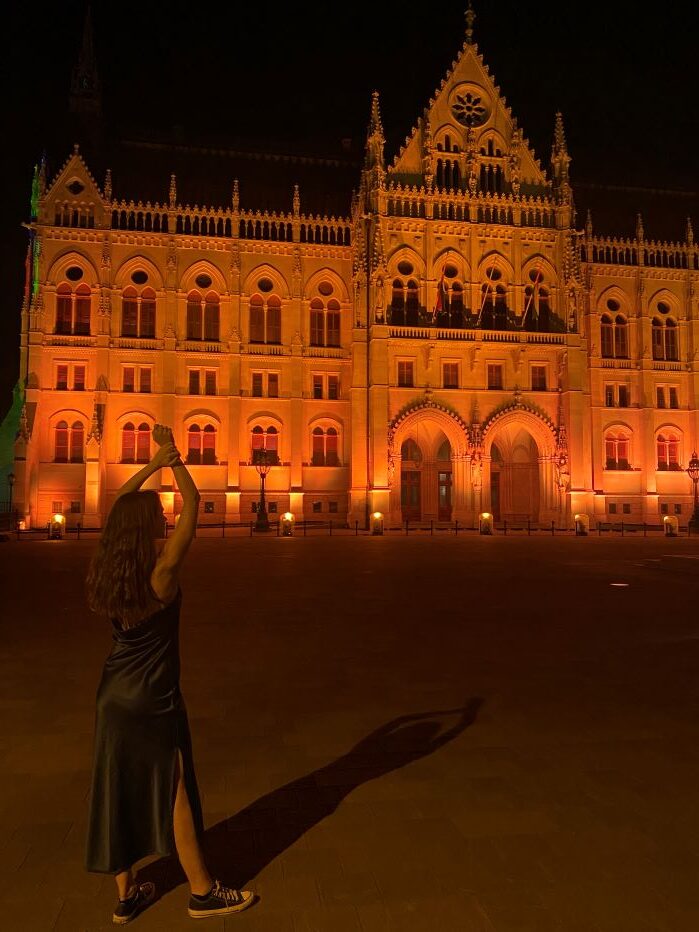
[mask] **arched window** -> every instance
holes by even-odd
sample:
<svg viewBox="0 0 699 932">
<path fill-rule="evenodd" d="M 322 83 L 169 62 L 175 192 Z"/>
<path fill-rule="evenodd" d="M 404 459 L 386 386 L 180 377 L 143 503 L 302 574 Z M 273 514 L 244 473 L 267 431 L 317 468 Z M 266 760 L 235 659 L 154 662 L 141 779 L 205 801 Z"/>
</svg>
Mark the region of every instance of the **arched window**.
<svg viewBox="0 0 699 932">
<path fill-rule="evenodd" d="M 220 305 L 219 296 L 214 292 L 209 292 L 206 296 L 204 304 L 204 340 L 218 342 L 220 338 Z"/>
<path fill-rule="evenodd" d="M 213 425 L 207 424 L 202 428 L 196 424 L 192 424 L 188 430 L 187 463 L 194 465 L 213 465 L 217 464 L 216 453 L 216 429 Z"/>
<path fill-rule="evenodd" d="M 134 423 L 128 422 L 122 427 L 121 460 L 122 463 L 131 463 L 135 462 L 136 441 Z"/>
<path fill-rule="evenodd" d="M 155 314 L 156 304 L 155 293 L 152 288 L 145 288 L 139 292 L 135 287 L 131 286 L 124 289 L 122 296 L 122 322 L 121 335 L 126 337 L 155 338 Z"/>
<path fill-rule="evenodd" d="M 148 463 L 150 460 L 150 441 L 151 433 L 149 425 L 143 421 L 139 426 L 136 436 L 136 461 L 139 463 Z"/>
<path fill-rule="evenodd" d="M 614 356 L 617 358 L 628 358 L 629 354 L 628 323 L 626 319 L 622 314 L 616 316 L 614 323 Z"/>
<path fill-rule="evenodd" d="M 679 438 L 674 432 L 666 432 L 658 435 L 657 440 L 657 469 L 664 471 L 668 470 L 677 471 L 680 469 L 679 458 Z"/>
<path fill-rule="evenodd" d="M 501 280 L 503 275 L 498 268 L 492 267 L 485 272 L 485 279 L 481 288 L 481 309 L 479 318 L 482 328 L 502 330 L 507 329 L 508 316 L 507 299 L 507 290 L 505 285 Z"/>
<path fill-rule="evenodd" d="M 403 258 L 397 265 L 397 276 L 393 279 L 391 304 L 389 322 L 396 325 L 415 325 L 420 322 L 421 312 L 419 286 L 413 262 Z"/>
<path fill-rule="evenodd" d="M 319 426 L 313 429 L 312 436 L 312 465 L 317 466 L 340 466 L 338 454 L 338 433 L 335 428 L 329 427 L 325 429 Z"/>
<path fill-rule="evenodd" d="M 55 462 L 68 462 L 69 444 L 69 429 L 66 421 L 60 420 L 55 428 L 55 441 L 54 458 Z"/>
<path fill-rule="evenodd" d="M 614 354 L 614 325 L 612 319 L 608 314 L 603 314 L 601 320 L 601 354 L 603 358 L 613 358 Z"/>
<path fill-rule="evenodd" d="M 276 294 L 264 295 L 257 293 L 250 298 L 250 343 L 281 344 L 281 300 Z"/>
<path fill-rule="evenodd" d="M 73 291 L 70 285 L 64 283 L 57 288 L 56 334 L 90 335 L 91 299 L 90 287 L 85 284 L 81 284 Z"/>
<path fill-rule="evenodd" d="M 264 455 L 265 461 L 274 465 L 279 465 L 279 460 L 278 452 L 279 446 L 279 434 L 276 428 L 272 426 L 265 428 L 257 424 L 251 431 L 251 460 L 253 464 L 261 462 Z"/>
<path fill-rule="evenodd" d="M 419 295 L 418 284 L 415 279 L 409 279 L 406 288 L 406 300 L 405 305 L 406 319 L 407 325 L 417 325 L 419 322 Z"/>
<path fill-rule="evenodd" d="M 676 322 L 671 317 L 665 320 L 665 359 L 669 361 L 677 361 L 679 358 L 678 331 Z"/>
<path fill-rule="evenodd" d="M 83 462 L 84 456 L 84 425 L 80 422 L 75 420 L 70 429 L 70 463 L 79 463 Z"/>
<path fill-rule="evenodd" d="M 401 445 L 401 456 L 403 463 L 412 463 L 415 465 L 419 465 L 422 460 L 422 453 L 417 443 L 413 439 L 409 438 Z"/>
<path fill-rule="evenodd" d="M 626 470 L 630 469 L 629 459 L 630 453 L 630 440 L 628 434 L 620 430 L 606 432 L 605 438 L 605 468 L 609 470 Z"/>
<path fill-rule="evenodd" d="M 340 346 L 340 338 L 341 334 L 340 327 L 340 303 L 332 297 L 326 301 L 317 297 L 311 301 L 310 310 L 310 343 L 314 346 Z"/>
<path fill-rule="evenodd" d="M 202 298 L 199 292 L 191 291 L 187 298 L 187 327 L 186 325 L 187 340 L 201 340 L 202 334 Z"/>
</svg>

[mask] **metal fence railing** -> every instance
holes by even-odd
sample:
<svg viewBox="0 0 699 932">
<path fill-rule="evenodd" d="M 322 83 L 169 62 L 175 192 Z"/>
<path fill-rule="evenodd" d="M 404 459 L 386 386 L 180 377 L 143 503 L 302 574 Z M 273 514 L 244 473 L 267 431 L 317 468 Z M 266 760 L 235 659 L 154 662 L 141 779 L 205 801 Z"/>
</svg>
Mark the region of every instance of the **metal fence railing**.
<svg viewBox="0 0 699 932">
<path fill-rule="evenodd" d="M 73 540 L 94 539 L 101 534 L 102 528 L 85 527 L 79 522 L 73 525 L 57 527 L 55 523 L 49 521 L 46 525 L 20 530 L 17 512 L 0 513 L 0 535 L 4 539 L 24 540 L 59 539 Z M 381 530 L 384 536 L 424 536 L 439 537 L 477 536 L 481 533 L 477 524 L 464 524 L 459 522 L 419 521 L 407 521 L 399 525 L 386 526 Z M 271 536 L 284 535 L 284 524 L 281 520 L 270 522 L 269 531 L 265 533 L 256 530 L 256 521 L 245 522 L 208 522 L 197 525 L 197 536 L 201 538 Z M 304 520 L 293 522 L 291 533 L 295 536 L 372 536 L 372 530 L 360 525 L 359 521 L 352 522 Z M 586 536 L 632 537 L 668 536 L 665 524 L 617 522 L 600 521 L 590 527 Z M 492 524 L 493 536 L 576 536 L 575 526 L 546 523 L 524 522 L 510 523 L 505 521 Z M 677 533 L 669 536 L 697 536 L 699 532 L 691 523 L 678 527 Z M 166 530 L 166 538 L 172 531 L 175 525 L 169 525 Z"/>
</svg>

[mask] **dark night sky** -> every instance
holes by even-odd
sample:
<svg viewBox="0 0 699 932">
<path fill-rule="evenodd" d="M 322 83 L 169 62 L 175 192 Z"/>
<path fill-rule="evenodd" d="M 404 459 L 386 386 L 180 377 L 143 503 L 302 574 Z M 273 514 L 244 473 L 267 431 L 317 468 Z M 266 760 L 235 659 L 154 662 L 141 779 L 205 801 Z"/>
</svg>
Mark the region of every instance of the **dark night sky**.
<svg viewBox="0 0 699 932">
<path fill-rule="evenodd" d="M 164 2 L 124 1 L 92 3 L 105 116 L 114 134 L 139 133 L 167 139 L 178 124 L 186 141 L 285 141 L 337 153 L 341 137 L 363 138 L 372 89 L 380 89 L 390 158 L 421 112 L 464 41 L 464 0 L 411 7 L 406 3 L 353 1 L 339 10 L 332 4 Z M 694 4 L 671 3 L 644 14 L 639 3 L 476 2 L 475 40 L 542 163 L 548 163 L 555 110 L 563 110 L 571 156 L 573 180 L 696 191 L 697 98 L 696 57 L 699 17 Z M 21 3 L 4 22 L 6 32 L 1 67 L 3 146 L 0 344 L 0 418 L 9 405 L 11 388 L 17 378 L 19 318 L 26 234 L 19 225 L 27 218 L 32 166 L 46 147 L 56 168 L 70 152 L 54 145 L 65 122 L 71 71 L 80 45 L 85 7 L 83 0 L 67 0 L 63 4 Z"/>
</svg>

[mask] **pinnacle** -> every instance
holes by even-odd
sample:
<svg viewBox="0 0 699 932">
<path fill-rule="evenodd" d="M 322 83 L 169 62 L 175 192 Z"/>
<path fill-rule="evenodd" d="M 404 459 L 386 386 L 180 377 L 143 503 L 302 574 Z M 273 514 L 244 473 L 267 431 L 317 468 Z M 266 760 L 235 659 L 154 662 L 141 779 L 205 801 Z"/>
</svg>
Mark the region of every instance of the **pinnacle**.
<svg viewBox="0 0 699 932">
<path fill-rule="evenodd" d="M 465 32 L 466 36 L 466 42 L 469 46 L 473 44 L 473 26 L 476 16 L 472 6 L 471 0 L 469 0 L 467 10 L 465 14 L 466 24 L 466 28 Z"/>
</svg>

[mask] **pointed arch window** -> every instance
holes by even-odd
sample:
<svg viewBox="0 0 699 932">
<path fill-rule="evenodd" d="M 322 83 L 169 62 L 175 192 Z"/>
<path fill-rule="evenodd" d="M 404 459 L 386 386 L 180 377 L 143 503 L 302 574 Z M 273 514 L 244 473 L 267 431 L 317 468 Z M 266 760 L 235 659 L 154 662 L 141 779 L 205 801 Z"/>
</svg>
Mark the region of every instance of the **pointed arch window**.
<svg viewBox="0 0 699 932">
<path fill-rule="evenodd" d="M 481 304 L 480 323 L 483 328 L 487 329 L 506 330 L 508 321 L 507 288 L 502 279 L 502 274 L 497 267 L 492 267 L 485 272 L 485 279 L 481 287 Z"/>
<path fill-rule="evenodd" d="M 629 357 L 628 321 L 623 315 L 619 314 L 615 316 L 614 327 L 614 353 L 615 357 L 624 359 Z"/>
<path fill-rule="evenodd" d="M 679 454 L 679 447 L 680 443 L 679 436 L 673 432 L 663 432 L 657 436 L 657 469 L 660 471 L 680 471 Z"/>
<path fill-rule="evenodd" d="M 341 310 L 339 302 L 333 297 L 327 300 L 317 297 L 311 301 L 310 310 L 310 342 L 312 346 L 323 346 L 336 347 L 340 346 L 341 334 Z"/>
<path fill-rule="evenodd" d="M 260 425 L 256 425 L 251 432 L 251 461 L 253 465 L 261 462 L 264 457 L 268 463 L 275 465 L 279 465 L 279 458 L 278 454 L 279 446 L 279 434 L 277 430 L 274 426 L 264 427 Z"/>
<path fill-rule="evenodd" d="M 250 303 L 250 315 L 249 319 L 251 343 L 281 344 L 281 299 L 275 294 L 264 295 L 257 293 L 251 296 Z"/>
<path fill-rule="evenodd" d="M 68 423 L 64 420 L 60 420 L 55 427 L 54 454 L 54 462 L 64 463 L 68 462 L 69 444 L 69 430 Z"/>
<path fill-rule="evenodd" d="M 312 430 L 312 465 L 317 466 L 340 466 L 338 454 L 338 431 L 332 426 L 325 428 L 318 426 Z"/>
<path fill-rule="evenodd" d="M 69 284 L 63 283 L 57 289 L 56 334 L 75 335 L 90 335 L 91 308 L 91 290 L 87 284 L 82 284 L 73 289 Z"/>
<path fill-rule="evenodd" d="M 523 317 L 523 328 L 530 331 L 549 332 L 551 328 L 551 299 L 549 286 L 545 280 L 543 272 L 537 268 L 529 272 L 530 284 L 525 287 L 525 299 Z"/>
<path fill-rule="evenodd" d="M 608 431 L 605 435 L 605 468 L 608 470 L 630 470 L 630 437 L 625 431 L 619 430 L 614 431 Z"/>
<path fill-rule="evenodd" d="M 672 318 L 652 318 L 652 356 L 654 360 L 679 361 L 679 344 L 677 322 Z"/>
<path fill-rule="evenodd" d="M 193 465 L 213 465 L 217 464 L 216 451 L 216 429 L 212 424 L 207 424 L 202 427 L 196 423 L 189 427 L 187 434 L 187 463 Z"/>
<path fill-rule="evenodd" d="M 601 354 L 603 358 L 613 358 L 614 354 L 614 326 L 613 319 L 607 314 L 603 314 L 601 320 Z"/>
<path fill-rule="evenodd" d="M 417 443 L 412 438 L 408 438 L 401 446 L 401 458 L 403 463 L 410 463 L 416 466 L 421 465 L 422 459 L 422 453 Z"/>
<path fill-rule="evenodd" d="M 187 295 L 187 340 L 205 340 L 211 342 L 218 342 L 220 338 L 220 298 L 216 292 L 210 291 L 204 297 L 199 291 L 193 290 Z"/>
<path fill-rule="evenodd" d="M 121 336 L 126 337 L 155 338 L 156 297 L 152 288 L 145 288 L 139 291 L 132 285 L 124 289 L 122 296 L 122 323 Z"/>
<path fill-rule="evenodd" d="M 418 325 L 421 316 L 420 289 L 413 262 L 403 258 L 397 265 L 397 276 L 393 279 L 392 290 L 392 296 L 390 314 L 390 323 L 397 325 Z"/>
<path fill-rule="evenodd" d="M 61 420 L 56 424 L 54 439 L 54 461 L 65 463 L 82 463 L 84 458 L 84 425 L 79 421 L 75 421 L 69 426 L 66 420 Z"/>
</svg>

